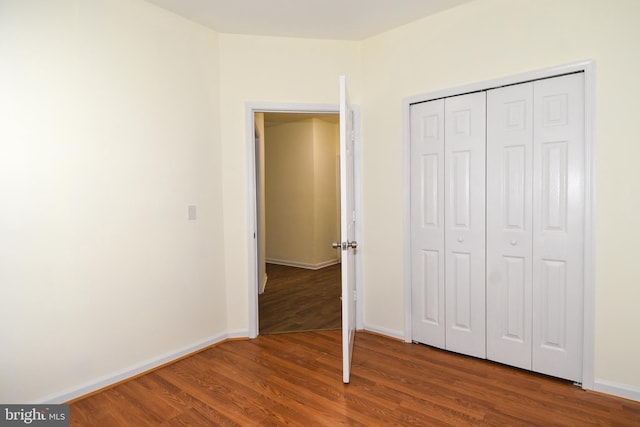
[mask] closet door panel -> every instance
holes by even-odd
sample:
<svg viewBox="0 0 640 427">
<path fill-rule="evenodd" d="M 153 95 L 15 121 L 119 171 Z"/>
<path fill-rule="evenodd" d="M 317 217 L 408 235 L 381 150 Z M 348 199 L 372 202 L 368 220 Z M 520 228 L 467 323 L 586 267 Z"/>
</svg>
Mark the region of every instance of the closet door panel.
<svg viewBox="0 0 640 427">
<path fill-rule="evenodd" d="M 485 150 L 486 108 L 484 91 L 445 99 L 445 169 L 444 173 L 445 187 L 445 241 L 446 349 L 478 357 L 485 357 L 485 167 Z"/>
<path fill-rule="evenodd" d="M 445 269 L 444 242 L 444 99 L 411 105 L 411 198 L 412 320 L 413 340 L 441 348 L 445 348 L 445 309 L 444 286 Z"/>
<path fill-rule="evenodd" d="M 582 381 L 583 309 L 584 195 L 584 86 L 582 74 L 573 74 L 534 82 L 534 170 L 538 172 L 534 180 L 533 267 L 533 370 L 550 375 L 576 381 Z"/>
<path fill-rule="evenodd" d="M 533 139 L 533 83 L 525 83 L 488 91 L 487 96 L 487 319 L 487 358 L 496 361 L 525 369 L 531 369 L 532 329 L 532 241 Z"/>
</svg>

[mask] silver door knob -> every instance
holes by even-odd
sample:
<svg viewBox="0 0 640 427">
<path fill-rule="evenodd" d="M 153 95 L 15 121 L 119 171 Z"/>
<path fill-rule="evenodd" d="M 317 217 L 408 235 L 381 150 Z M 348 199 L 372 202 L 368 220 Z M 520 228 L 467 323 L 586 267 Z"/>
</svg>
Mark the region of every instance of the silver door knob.
<svg viewBox="0 0 640 427">
<path fill-rule="evenodd" d="M 357 247 L 357 242 L 353 241 L 348 241 L 344 243 L 336 242 L 332 242 L 332 247 L 336 249 L 341 248 L 343 249 L 341 250 L 346 250 L 349 248 L 356 249 Z"/>
</svg>

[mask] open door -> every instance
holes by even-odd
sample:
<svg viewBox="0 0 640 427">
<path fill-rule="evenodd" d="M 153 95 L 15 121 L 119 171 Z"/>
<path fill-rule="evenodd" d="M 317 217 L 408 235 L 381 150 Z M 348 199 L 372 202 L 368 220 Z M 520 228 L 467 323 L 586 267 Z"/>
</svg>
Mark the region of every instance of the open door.
<svg viewBox="0 0 640 427">
<path fill-rule="evenodd" d="M 340 80 L 340 181 L 341 203 L 341 242 L 334 243 L 334 247 L 342 249 L 342 265 L 341 269 L 342 291 L 342 342 L 343 364 L 343 383 L 349 383 L 356 324 L 355 256 L 357 245 L 355 241 L 355 212 L 354 177 L 354 116 L 348 100 L 345 77 L 341 75 Z"/>
</svg>

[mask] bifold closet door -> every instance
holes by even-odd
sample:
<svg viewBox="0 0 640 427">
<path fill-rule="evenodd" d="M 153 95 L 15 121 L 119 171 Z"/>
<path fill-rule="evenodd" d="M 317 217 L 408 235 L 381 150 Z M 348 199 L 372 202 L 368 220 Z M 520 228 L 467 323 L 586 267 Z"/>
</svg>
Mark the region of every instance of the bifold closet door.
<svg viewBox="0 0 640 427">
<path fill-rule="evenodd" d="M 532 357 L 532 271 L 533 233 L 532 229 L 533 197 L 533 83 L 526 83 L 487 91 L 487 320 L 487 359 L 526 369 L 531 369 Z"/>
<path fill-rule="evenodd" d="M 412 328 L 414 341 L 478 357 L 485 357 L 485 138 L 486 116 L 485 93 L 481 92 L 411 105 L 411 212 L 412 278 Z"/>
<path fill-rule="evenodd" d="M 445 348 L 445 304 L 444 281 L 445 276 L 444 233 L 444 99 L 411 105 L 410 125 L 411 151 L 411 198 L 412 316 L 412 330 L 413 340 L 441 348 Z"/>
<path fill-rule="evenodd" d="M 445 221 L 444 239 L 445 243 L 445 349 L 482 358 L 486 357 L 485 333 L 485 216 L 486 96 L 485 91 L 445 98 Z"/>
<path fill-rule="evenodd" d="M 584 75 L 577 73 L 411 105 L 411 200 L 413 337 L 416 341 L 574 381 L 581 381 L 582 375 L 584 260 Z"/>
<path fill-rule="evenodd" d="M 533 168 L 534 172 L 533 227 L 533 331 L 532 366 L 533 371 L 581 382 L 582 374 L 583 323 L 584 197 L 585 186 L 584 167 L 584 74 L 578 73 L 534 82 L 534 147 Z"/>
<path fill-rule="evenodd" d="M 488 91 L 487 102 L 487 359 L 574 381 L 582 381 L 584 208 L 584 94 L 582 74 L 573 74 Z"/>
</svg>

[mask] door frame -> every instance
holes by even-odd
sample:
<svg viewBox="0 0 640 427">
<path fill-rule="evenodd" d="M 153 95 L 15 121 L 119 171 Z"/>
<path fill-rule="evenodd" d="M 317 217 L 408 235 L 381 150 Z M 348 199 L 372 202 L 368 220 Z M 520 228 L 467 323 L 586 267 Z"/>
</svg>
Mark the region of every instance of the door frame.
<svg viewBox="0 0 640 427">
<path fill-rule="evenodd" d="M 247 174 L 247 209 L 248 230 L 247 237 L 248 259 L 248 297 L 249 339 L 257 338 L 259 331 L 258 294 L 258 282 L 259 278 L 258 269 L 258 215 L 256 179 L 255 132 L 254 114 L 275 112 L 279 113 L 340 114 L 339 104 L 308 104 L 294 103 L 250 102 L 245 104 L 245 127 Z M 355 137 L 354 156 L 355 204 L 356 225 L 355 230 L 357 246 L 362 247 L 361 182 L 361 117 L 359 105 L 352 105 L 354 113 L 354 131 Z M 362 295 L 362 256 L 356 255 L 355 264 L 356 272 L 356 329 L 362 329 L 363 320 L 362 313 L 363 306 Z"/>
<path fill-rule="evenodd" d="M 594 250 L 595 212 L 595 97 L 596 80 L 594 60 L 586 60 L 498 78 L 425 93 L 409 97 L 403 99 L 403 173 L 404 207 L 403 211 L 404 287 L 404 340 L 408 343 L 412 341 L 411 238 L 410 207 L 410 180 L 411 176 L 410 163 L 411 148 L 410 133 L 410 108 L 412 104 L 479 91 L 572 73 L 583 72 L 585 80 L 585 166 L 584 259 L 584 291 L 583 312 L 584 320 L 582 389 L 591 390 L 595 388 L 594 368 L 595 318 L 595 254 Z"/>
</svg>

